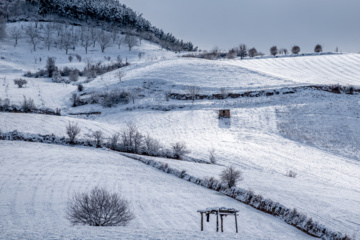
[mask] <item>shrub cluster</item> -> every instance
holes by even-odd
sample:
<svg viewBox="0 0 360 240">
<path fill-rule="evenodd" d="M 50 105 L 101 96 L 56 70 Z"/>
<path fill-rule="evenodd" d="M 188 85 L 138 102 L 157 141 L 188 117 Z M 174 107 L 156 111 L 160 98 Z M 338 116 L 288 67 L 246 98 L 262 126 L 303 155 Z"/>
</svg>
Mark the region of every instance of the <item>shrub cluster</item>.
<svg viewBox="0 0 360 240">
<path fill-rule="evenodd" d="M 10 104 L 10 100 L 7 98 L 3 100 L 0 97 L 0 111 L 9 112 L 14 112 L 33 113 L 39 114 L 54 115 L 61 115 L 61 110 L 59 109 L 54 110 L 50 109 L 39 109 L 35 106 L 34 101 L 32 98 L 28 98 L 24 96 L 24 98 L 20 106 L 14 104 Z"/>
</svg>

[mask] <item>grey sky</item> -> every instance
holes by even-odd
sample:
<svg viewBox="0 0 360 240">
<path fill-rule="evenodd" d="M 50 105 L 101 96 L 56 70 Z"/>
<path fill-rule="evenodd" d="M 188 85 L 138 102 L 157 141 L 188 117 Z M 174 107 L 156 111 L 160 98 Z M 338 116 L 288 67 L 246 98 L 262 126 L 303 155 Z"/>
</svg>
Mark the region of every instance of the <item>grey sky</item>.
<svg viewBox="0 0 360 240">
<path fill-rule="evenodd" d="M 334 51 L 337 46 L 343 51 L 360 52 L 360 0 L 221 0 L 119 0 L 123 3 L 140 13 L 154 25 L 162 29 L 166 32 L 171 32 L 178 38 L 192 42 L 201 49 L 210 49 L 217 45 L 220 49 L 228 49 L 244 42 L 249 47 L 254 47 L 267 54 L 272 45 L 290 49 L 295 43 L 301 47 L 302 52 L 312 52 L 315 44 L 322 43 L 324 51 Z"/>
</svg>

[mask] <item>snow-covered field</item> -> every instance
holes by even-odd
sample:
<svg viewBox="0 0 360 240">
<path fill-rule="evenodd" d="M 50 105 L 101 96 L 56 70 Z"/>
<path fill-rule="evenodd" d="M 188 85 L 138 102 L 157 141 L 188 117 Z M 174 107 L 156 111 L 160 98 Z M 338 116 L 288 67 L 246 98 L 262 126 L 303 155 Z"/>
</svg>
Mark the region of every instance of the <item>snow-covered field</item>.
<svg viewBox="0 0 360 240">
<path fill-rule="evenodd" d="M 31 143 L 2 141 L 0 146 L 2 154 L 0 161 L 1 166 L 0 173 L 1 177 L 0 184 L 0 230 L 2 239 L 199 239 L 222 238 L 226 239 L 239 237 L 250 239 L 312 239 L 306 234 L 267 214 L 259 212 L 230 198 L 164 173 L 146 165 L 124 157 L 116 153 L 101 150 Z M 136 217 L 128 227 L 108 227 L 102 228 L 80 227 L 73 227 L 65 217 L 67 203 L 75 192 L 89 191 L 94 186 L 106 187 L 110 192 L 119 192 L 126 198 L 131 201 L 131 207 Z M 209 206 L 224 206 L 236 208 L 240 211 L 239 218 L 239 225 L 240 233 L 235 233 L 234 219 L 229 216 L 225 218 L 224 227 L 224 234 L 216 233 L 215 219 L 211 218 L 209 223 L 205 223 L 204 233 L 200 231 L 200 214 L 196 212 Z"/>
<path fill-rule="evenodd" d="M 117 55 L 128 58 L 131 65 L 124 68 L 125 76 L 121 83 L 114 72 L 109 72 L 84 85 L 85 92 L 118 88 L 127 90 L 137 88 L 141 96 L 136 97 L 135 102 L 110 108 L 104 108 L 99 105 L 88 105 L 72 108 L 69 98 L 76 89 L 76 85 L 51 83 L 51 79 L 29 79 L 26 88 L 17 88 L 12 81 L 27 71 L 33 71 L 44 67 L 47 56 L 56 56 L 56 65 L 83 68 L 86 63 L 69 62 L 64 50 L 39 49 L 33 53 L 24 39 L 14 50 L 11 41 L 5 40 L 0 49 L 0 91 L 0 99 L 9 98 L 12 103 L 19 104 L 24 96 L 33 98 L 37 107 L 61 108 L 65 117 L 27 114 L 0 113 L 0 131 L 17 131 L 65 136 L 65 128 L 69 121 L 79 122 L 83 135 L 101 129 L 107 137 L 123 129 L 127 122 L 134 122 L 143 134 L 149 134 L 167 146 L 176 142 L 185 142 L 191 152 L 190 157 L 208 160 L 208 151 L 213 148 L 219 165 L 208 165 L 163 159 L 159 159 L 180 170 L 184 169 L 196 177 L 218 177 L 225 166 L 232 165 L 243 171 L 244 180 L 238 185 L 290 207 L 294 207 L 333 230 L 343 232 L 356 239 L 360 236 L 360 182 L 359 119 L 360 101 L 358 94 L 353 95 L 337 94 L 305 90 L 295 94 L 266 97 L 217 100 L 178 101 L 165 99 L 165 91 L 186 93 L 186 86 L 200 86 L 200 93 L 218 93 L 223 86 L 230 92 L 237 92 L 319 84 L 335 84 L 360 86 L 360 54 L 339 54 L 315 56 L 213 61 L 180 57 L 145 41 L 131 52 L 123 46 L 119 51 L 116 46 L 108 48 L 103 55 L 98 46 L 88 53 L 95 62 L 109 55 L 114 61 Z M 292 239 L 307 238 L 303 233 L 273 217 L 258 212 L 226 197 L 183 181 L 116 154 L 105 151 L 25 143 L 0 142 L 0 174 L 1 180 L 0 199 L 1 233 L 10 238 L 43 238 L 48 235 L 57 238 L 82 238 L 85 231 L 90 231 L 97 238 L 109 238 L 120 233 L 133 238 L 175 239 L 192 238 L 208 239 L 214 237 L 212 228 L 207 228 L 204 234 L 199 232 L 199 217 L 195 210 L 220 205 L 233 206 L 240 209 L 246 218 L 240 231 L 244 238 L 257 239 Z M 63 215 L 66 202 L 74 191 L 87 190 L 98 184 L 105 185 L 111 190 L 120 190 L 133 202 L 136 219 L 129 228 L 111 228 L 96 230 L 85 227 L 71 227 Z M 231 108 L 231 119 L 227 121 L 217 119 L 217 109 Z M 67 113 L 101 111 L 102 115 L 79 118 L 70 117 Z M 79 53 L 86 59 L 85 52 L 80 47 L 70 54 Z M 290 178 L 285 175 L 290 170 L 297 173 L 296 178 Z M 235 237 L 231 235 L 215 235 L 227 238 Z M 142 58 L 137 57 L 140 52 L 144 53 Z"/>
</svg>

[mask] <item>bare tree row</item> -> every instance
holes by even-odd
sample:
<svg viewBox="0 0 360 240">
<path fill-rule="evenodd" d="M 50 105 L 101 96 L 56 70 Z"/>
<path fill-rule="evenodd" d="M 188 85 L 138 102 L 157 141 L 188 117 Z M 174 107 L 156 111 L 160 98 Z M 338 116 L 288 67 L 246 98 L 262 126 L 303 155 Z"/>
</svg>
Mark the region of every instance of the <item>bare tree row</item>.
<svg viewBox="0 0 360 240">
<path fill-rule="evenodd" d="M 133 47 L 138 45 L 139 41 L 137 37 L 128 34 L 124 36 L 116 29 L 111 32 L 109 32 L 92 27 L 76 27 L 72 26 L 70 27 L 60 24 L 49 24 L 37 26 L 36 24 L 30 24 L 32 25 L 17 27 L 15 26 L 8 29 L 7 34 L 10 39 L 14 40 L 14 47 L 16 47 L 20 39 L 26 39 L 27 42 L 32 45 L 32 50 L 36 51 L 37 47 L 41 44 L 49 50 L 53 47 L 65 50 L 67 55 L 69 50 L 75 50 L 78 46 L 83 47 L 87 55 L 89 47 L 96 47 L 97 43 L 103 53 L 107 47 L 108 48 L 116 44 L 120 50 L 122 45 L 126 45 L 130 52 Z M 0 23 L 0 38 L 5 36 L 4 30 L 6 25 Z"/>
</svg>

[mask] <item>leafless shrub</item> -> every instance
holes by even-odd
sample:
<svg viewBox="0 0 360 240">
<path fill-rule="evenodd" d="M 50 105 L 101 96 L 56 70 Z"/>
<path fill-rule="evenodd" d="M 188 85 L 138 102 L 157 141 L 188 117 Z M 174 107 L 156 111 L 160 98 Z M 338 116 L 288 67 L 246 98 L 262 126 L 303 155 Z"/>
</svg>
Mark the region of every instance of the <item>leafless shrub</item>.
<svg viewBox="0 0 360 240">
<path fill-rule="evenodd" d="M 70 69 L 69 76 L 69 80 L 73 82 L 74 82 L 78 81 L 79 77 L 79 71 L 76 69 L 72 69 L 71 71 Z"/>
<path fill-rule="evenodd" d="M 187 148 L 185 143 L 183 142 L 177 142 L 172 144 L 171 143 L 171 148 L 173 155 L 174 158 L 178 159 L 182 159 L 183 156 L 190 153 L 190 152 Z"/>
<path fill-rule="evenodd" d="M 122 79 L 122 78 L 126 76 L 126 73 L 120 69 L 115 73 L 117 74 L 115 74 L 117 78 L 118 78 L 121 83 Z"/>
<path fill-rule="evenodd" d="M 200 89 L 200 87 L 194 86 L 188 86 L 186 89 L 187 94 L 191 97 L 192 102 L 194 102 L 198 93 L 199 93 Z"/>
<path fill-rule="evenodd" d="M 18 85 L 18 88 L 22 88 L 23 86 L 27 84 L 27 80 L 20 78 L 19 79 L 15 79 L 14 82 L 14 84 Z"/>
<path fill-rule="evenodd" d="M 66 132 L 70 140 L 70 143 L 74 143 L 75 140 L 77 136 L 80 132 L 81 130 L 77 123 L 73 123 L 69 122 L 67 127 L 66 128 Z"/>
<path fill-rule="evenodd" d="M 68 57 L 69 62 L 72 62 L 73 58 L 72 54 L 71 56 L 70 54 Z"/>
<path fill-rule="evenodd" d="M 2 102 L 2 105 L 1 105 L 3 109 L 4 110 L 5 110 L 9 109 L 10 105 L 10 99 L 9 98 L 5 98 Z"/>
<path fill-rule="evenodd" d="M 300 51 L 300 47 L 296 45 L 294 46 L 293 46 L 291 50 L 293 54 L 298 54 Z"/>
<path fill-rule="evenodd" d="M 81 63 L 82 59 L 81 55 L 77 54 L 75 56 L 79 63 L 80 61 Z"/>
<path fill-rule="evenodd" d="M 24 98 L 22 103 L 21 106 L 22 110 L 26 112 L 31 111 L 36 109 L 36 107 L 34 103 L 34 100 L 31 98 L 26 98 L 24 95 L 23 98 Z"/>
<path fill-rule="evenodd" d="M 77 224 L 95 226 L 126 226 L 130 221 L 134 219 L 134 215 L 130 209 L 128 201 L 122 198 L 119 194 L 115 193 L 109 193 L 106 189 L 102 188 L 95 187 L 88 193 L 79 193 L 75 194 L 73 198 L 68 205 L 67 212 L 67 218 L 75 225 Z"/>
<path fill-rule="evenodd" d="M 229 166 L 231 167 L 228 167 L 224 170 L 222 172 L 220 176 L 221 181 L 224 183 L 226 183 L 229 188 L 234 187 L 235 187 L 237 182 L 242 180 L 242 173 L 240 170 L 236 170 L 233 166 Z"/>
<path fill-rule="evenodd" d="M 270 54 L 274 56 L 274 57 L 278 54 L 278 50 L 276 46 L 272 46 L 270 49 Z"/>
<path fill-rule="evenodd" d="M 294 178 L 297 176 L 297 173 L 296 173 L 291 170 L 289 170 L 286 175 L 286 176 Z"/>
<path fill-rule="evenodd" d="M 134 123 L 128 122 L 126 128 L 122 131 L 121 136 L 121 147 L 126 151 L 138 153 L 141 148 L 143 141 L 143 135 L 139 132 L 137 127 Z"/>
<path fill-rule="evenodd" d="M 215 155 L 215 148 L 214 150 L 213 148 L 209 150 L 209 159 L 212 164 L 216 164 L 217 161 Z"/>
<path fill-rule="evenodd" d="M 159 141 L 153 138 L 148 135 L 144 138 L 143 145 L 144 143 L 144 152 L 149 155 L 151 156 L 155 156 L 159 155 L 160 152 L 162 148 L 162 146 Z"/>
<path fill-rule="evenodd" d="M 108 145 L 109 145 L 111 149 L 116 149 L 118 145 L 119 137 L 120 139 L 120 135 L 119 133 L 115 133 L 109 138 Z"/>
<path fill-rule="evenodd" d="M 127 104 L 129 101 L 129 92 L 124 91 L 119 89 L 112 89 L 112 90 L 102 93 L 101 92 L 98 98 L 100 99 L 98 100 L 103 107 L 112 107 L 116 105 L 121 103 L 123 104 Z"/>
<path fill-rule="evenodd" d="M 79 92 L 82 92 L 84 90 L 84 86 L 81 84 L 80 83 L 77 87 Z"/>
<path fill-rule="evenodd" d="M 233 59 L 237 56 L 237 52 L 233 47 L 232 50 L 231 48 L 227 54 L 227 58 L 229 59 Z"/>
<path fill-rule="evenodd" d="M 76 107 L 78 104 L 79 98 L 77 94 L 78 93 L 73 93 L 70 99 L 70 100 L 72 103 L 72 107 Z"/>
<path fill-rule="evenodd" d="M 93 132 L 91 135 L 91 136 L 94 140 L 96 145 L 96 147 L 101 147 L 101 145 L 103 141 L 104 138 L 103 133 L 101 130 L 100 130 Z"/>
</svg>

